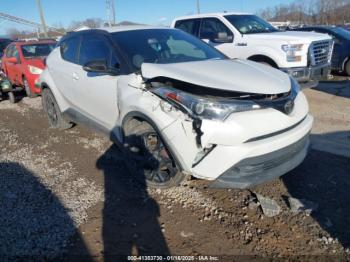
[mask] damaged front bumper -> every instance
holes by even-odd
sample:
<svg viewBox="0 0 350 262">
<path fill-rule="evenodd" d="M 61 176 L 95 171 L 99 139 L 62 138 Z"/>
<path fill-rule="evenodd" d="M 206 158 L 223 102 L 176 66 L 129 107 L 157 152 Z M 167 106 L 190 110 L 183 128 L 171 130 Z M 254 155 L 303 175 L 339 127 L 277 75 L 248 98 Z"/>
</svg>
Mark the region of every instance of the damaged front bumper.
<svg viewBox="0 0 350 262">
<path fill-rule="evenodd" d="M 211 185 L 211 187 L 218 188 L 238 188 L 243 189 L 252 187 L 256 185 L 264 183 L 279 177 L 297 167 L 305 159 L 309 145 L 309 135 L 306 136 L 294 143 L 284 148 L 267 154 L 245 159 L 226 171 L 216 180 Z"/>
</svg>

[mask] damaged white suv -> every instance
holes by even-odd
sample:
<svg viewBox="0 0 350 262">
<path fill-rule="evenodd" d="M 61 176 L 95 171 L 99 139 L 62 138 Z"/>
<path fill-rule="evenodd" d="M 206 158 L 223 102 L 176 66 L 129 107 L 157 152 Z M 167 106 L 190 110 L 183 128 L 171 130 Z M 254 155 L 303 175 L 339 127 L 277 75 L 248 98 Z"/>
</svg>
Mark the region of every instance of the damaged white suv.
<svg viewBox="0 0 350 262">
<path fill-rule="evenodd" d="M 47 66 L 40 79 L 43 95 L 43 105 L 52 128 L 68 129 L 75 123 L 82 123 L 105 133 L 128 153 L 131 159 L 127 162 L 134 163 L 142 173 L 135 172 L 135 176 L 142 175 L 149 186 L 168 187 L 180 183 L 186 175 L 213 181 L 212 186 L 230 188 L 245 188 L 274 179 L 288 172 L 300 164 L 307 154 L 309 143 L 308 137 L 314 119 L 308 114 L 308 103 L 297 82 L 284 73 L 270 67 L 246 60 L 229 60 L 221 53 L 195 37 L 176 29 L 133 26 L 80 31 L 66 35 L 47 58 Z"/>
</svg>

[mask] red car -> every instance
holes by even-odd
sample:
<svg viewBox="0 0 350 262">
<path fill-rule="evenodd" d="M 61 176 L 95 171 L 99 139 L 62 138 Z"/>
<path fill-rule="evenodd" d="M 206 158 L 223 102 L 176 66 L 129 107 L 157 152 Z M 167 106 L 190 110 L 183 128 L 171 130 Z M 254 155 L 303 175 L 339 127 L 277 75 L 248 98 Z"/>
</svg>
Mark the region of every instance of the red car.
<svg viewBox="0 0 350 262">
<path fill-rule="evenodd" d="M 55 48 L 56 42 L 52 40 L 44 40 L 46 41 L 14 42 L 7 46 L 7 47 L 2 58 L 2 69 L 9 79 L 13 85 L 20 86 L 24 88 L 28 97 L 33 97 L 41 93 L 40 88 L 36 87 L 36 82 L 39 76 L 42 72 L 45 67 L 44 59 L 48 56 L 48 54 Z"/>
</svg>

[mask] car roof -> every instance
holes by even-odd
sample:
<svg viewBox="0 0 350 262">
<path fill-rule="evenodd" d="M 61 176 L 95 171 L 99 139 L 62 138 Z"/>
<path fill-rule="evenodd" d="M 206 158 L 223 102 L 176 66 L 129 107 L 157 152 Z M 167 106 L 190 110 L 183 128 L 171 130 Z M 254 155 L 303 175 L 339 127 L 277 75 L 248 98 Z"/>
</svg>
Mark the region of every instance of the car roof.
<svg viewBox="0 0 350 262">
<path fill-rule="evenodd" d="M 124 26 L 120 26 L 104 27 L 99 29 L 102 30 L 106 31 L 110 33 L 126 31 L 140 30 L 155 29 L 170 29 L 169 27 L 161 26 L 142 25 L 141 25 L 122 25 Z"/>
<path fill-rule="evenodd" d="M 216 13 L 208 13 L 198 14 L 183 16 L 176 18 L 175 19 L 175 20 L 192 19 L 196 18 L 213 17 L 220 17 L 230 15 L 253 15 L 252 13 L 236 12 L 218 12 Z"/>
<path fill-rule="evenodd" d="M 53 40 L 41 40 L 37 41 L 33 40 L 34 41 L 15 41 L 10 44 L 14 44 L 20 46 L 30 45 L 41 44 L 53 44 L 57 43 Z"/>
</svg>

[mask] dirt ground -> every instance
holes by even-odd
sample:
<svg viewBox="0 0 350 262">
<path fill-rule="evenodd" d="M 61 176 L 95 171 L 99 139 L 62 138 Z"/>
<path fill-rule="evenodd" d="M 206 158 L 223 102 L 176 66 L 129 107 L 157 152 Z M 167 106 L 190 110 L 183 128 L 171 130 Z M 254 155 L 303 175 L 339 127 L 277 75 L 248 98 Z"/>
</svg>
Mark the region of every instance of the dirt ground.
<svg viewBox="0 0 350 262">
<path fill-rule="evenodd" d="M 206 182 L 198 180 L 189 180 L 179 187 L 166 190 L 149 190 L 134 181 L 125 167 L 125 159 L 109 140 L 79 125 L 65 132 L 50 129 L 41 108 L 41 97 L 33 99 L 24 98 L 17 104 L 13 105 L 6 101 L 0 102 L 0 230 L 0 254 L 17 255 L 45 256 L 49 258 L 63 258 L 68 261 L 85 260 L 100 260 L 123 261 L 127 258 L 119 255 L 138 255 L 211 256 L 229 261 L 246 260 L 251 261 L 262 257 L 269 258 L 302 260 L 306 258 L 313 260 L 320 259 L 345 261 L 350 259 L 350 113 L 350 81 L 338 79 L 334 81 L 321 83 L 317 88 L 305 90 L 315 122 L 311 135 L 312 149 L 303 164 L 280 179 L 248 190 L 227 190 L 209 189 Z M 266 216 L 257 202 L 258 195 L 275 200 L 281 209 L 280 213 L 273 217 Z M 300 199 L 313 205 L 312 212 L 302 211 L 293 213 L 289 201 L 290 197 Z"/>
</svg>

